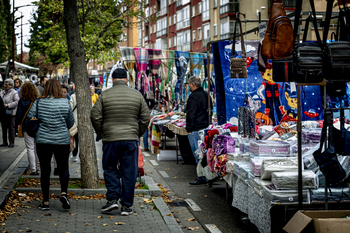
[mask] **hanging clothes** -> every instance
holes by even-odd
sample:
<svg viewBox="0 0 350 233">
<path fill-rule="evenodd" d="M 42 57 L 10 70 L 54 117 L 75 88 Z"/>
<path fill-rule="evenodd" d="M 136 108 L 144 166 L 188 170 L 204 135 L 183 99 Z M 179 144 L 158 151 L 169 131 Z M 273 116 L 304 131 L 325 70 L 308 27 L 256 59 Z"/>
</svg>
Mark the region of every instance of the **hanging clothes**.
<svg viewBox="0 0 350 233">
<path fill-rule="evenodd" d="M 162 93 L 164 88 L 169 82 L 170 84 L 172 74 L 171 69 L 173 66 L 174 59 L 175 55 L 175 51 L 171 50 L 162 50 L 161 57 L 166 59 L 161 59 L 162 63 L 161 64 L 161 69 L 162 83 L 160 89 L 160 90 Z"/>
<path fill-rule="evenodd" d="M 132 75 L 132 70 L 134 69 L 135 63 L 135 57 L 134 48 L 126 47 L 120 47 L 120 50 L 122 58 L 124 62 L 124 64 L 126 68 L 129 72 L 129 82 L 130 84 L 134 82 L 134 79 Z"/>
<path fill-rule="evenodd" d="M 138 48 L 134 48 L 134 49 L 136 64 L 138 72 L 136 80 L 136 85 L 135 85 L 137 90 L 141 91 L 142 94 L 146 93 L 146 94 L 150 92 L 149 81 L 147 76 L 146 73 L 148 58 L 148 49 Z"/>
<path fill-rule="evenodd" d="M 175 87 L 175 100 L 178 101 L 182 100 L 184 88 L 184 78 L 187 72 L 188 67 L 189 63 L 189 59 L 190 55 L 189 52 L 177 51 L 175 51 L 175 58 L 177 58 L 175 61 L 176 69 L 177 67 L 178 80 Z"/>
<path fill-rule="evenodd" d="M 191 52 L 190 53 L 191 63 L 190 65 L 191 73 L 194 77 L 195 76 L 199 77 L 201 72 L 201 67 L 202 69 L 204 55 L 202 54 Z"/>
<path fill-rule="evenodd" d="M 151 59 L 156 59 L 161 57 L 161 50 L 155 49 L 148 49 L 149 64 L 150 72 L 148 79 L 149 79 L 150 85 L 150 89 L 151 95 L 154 99 L 154 95 L 157 93 L 159 93 L 159 88 L 161 81 L 161 80 L 158 74 L 161 62 L 160 60 L 153 60 Z M 159 95 L 156 95 L 155 98 L 156 99 L 158 100 L 159 99 Z"/>
</svg>

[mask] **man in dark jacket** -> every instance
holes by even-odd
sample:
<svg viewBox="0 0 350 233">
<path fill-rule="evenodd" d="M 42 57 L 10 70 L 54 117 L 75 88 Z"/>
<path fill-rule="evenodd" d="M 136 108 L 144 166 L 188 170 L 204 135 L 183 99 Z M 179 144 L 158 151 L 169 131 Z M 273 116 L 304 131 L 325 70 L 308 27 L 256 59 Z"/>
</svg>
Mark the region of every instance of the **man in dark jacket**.
<svg viewBox="0 0 350 233">
<path fill-rule="evenodd" d="M 103 158 L 102 162 L 107 193 L 107 204 L 102 207 L 102 212 L 110 211 L 118 208 L 118 203 L 119 198 L 122 206 L 121 215 L 129 215 L 133 213 L 131 207 L 133 203 L 135 186 L 138 169 L 138 140 L 145 132 L 148 126 L 150 119 L 150 114 L 146 103 L 141 93 L 127 86 L 127 74 L 125 69 L 121 65 L 112 72 L 113 83 L 113 87 L 101 93 L 94 106 L 91 112 L 91 120 L 96 133 L 102 137 L 103 145 Z M 122 179 L 122 189 L 120 179 Z"/>
<path fill-rule="evenodd" d="M 186 129 L 188 134 L 188 138 L 191 146 L 191 149 L 196 160 L 198 166 L 198 159 L 195 152 L 198 148 L 198 142 L 199 138 L 198 131 L 202 130 L 208 127 L 210 123 L 209 118 L 208 93 L 204 91 L 201 85 L 201 80 L 197 77 L 193 76 L 189 78 L 188 84 L 191 92 L 192 92 L 187 101 L 186 122 Z M 199 185 L 207 183 L 205 177 L 198 177 L 194 182 L 188 183 L 191 185 Z M 210 98 L 210 108 L 212 108 L 212 103 Z"/>
<path fill-rule="evenodd" d="M 40 83 L 37 87 L 39 91 L 39 95 L 43 94 L 42 93 L 47 80 L 49 79 L 45 76 L 42 76 L 40 79 Z"/>
</svg>

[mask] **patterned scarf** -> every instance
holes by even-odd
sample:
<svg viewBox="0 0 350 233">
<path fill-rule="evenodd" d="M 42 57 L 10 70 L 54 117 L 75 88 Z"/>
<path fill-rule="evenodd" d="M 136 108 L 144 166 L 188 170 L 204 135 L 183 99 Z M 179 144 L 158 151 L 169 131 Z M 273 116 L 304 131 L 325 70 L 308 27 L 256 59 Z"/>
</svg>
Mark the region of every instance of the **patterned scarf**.
<svg viewBox="0 0 350 233">
<path fill-rule="evenodd" d="M 131 73 L 134 68 L 135 63 L 135 59 L 134 48 L 124 47 L 120 47 L 120 50 L 122 58 L 125 61 L 124 64 L 126 68 L 129 72 L 129 83 L 133 83 L 134 81 L 134 79 Z"/>
<path fill-rule="evenodd" d="M 191 74 L 195 76 L 199 77 L 201 72 L 201 67 L 202 69 L 204 55 L 202 54 L 190 52 L 191 64 L 190 63 Z"/>
<path fill-rule="evenodd" d="M 177 58 L 175 61 L 176 69 L 177 67 L 178 80 L 175 87 L 175 100 L 178 101 L 181 99 L 182 99 L 184 82 L 184 77 L 187 71 L 187 70 L 189 63 L 189 52 L 175 51 L 175 58 Z"/>
<path fill-rule="evenodd" d="M 150 92 L 149 81 L 147 76 L 146 73 L 148 58 L 148 51 L 147 49 L 139 48 L 134 48 L 136 63 L 137 68 L 138 72 L 136 82 L 136 89 L 140 91 L 142 92 L 140 93 L 148 93 Z"/>
<path fill-rule="evenodd" d="M 161 81 L 158 74 L 161 62 L 160 60 L 153 60 L 151 59 L 156 59 L 161 57 L 161 50 L 153 49 L 148 49 L 149 59 L 150 59 L 149 62 L 150 73 L 148 79 L 149 77 L 150 87 L 150 95 L 149 99 L 154 99 L 154 93 L 158 93 L 160 82 L 161 84 Z M 158 96 L 156 96 L 156 99 L 158 99 Z"/>
<path fill-rule="evenodd" d="M 162 50 L 161 58 L 165 58 L 166 59 L 161 59 L 162 63 L 161 64 L 161 72 L 162 80 L 160 88 L 160 92 L 163 93 L 163 90 L 164 92 L 166 85 L 170 83 L 172 75 L 172 71 L 171 70 L 173 66 L 174 63 L 175 51 L 171 50 Z M 172 85 L 170 85 L 171 90 L 171 94 L 169 94 L 169 98 L 172 99 L 176 98 L 175 97 L 175 94 Z"/>
</svg>

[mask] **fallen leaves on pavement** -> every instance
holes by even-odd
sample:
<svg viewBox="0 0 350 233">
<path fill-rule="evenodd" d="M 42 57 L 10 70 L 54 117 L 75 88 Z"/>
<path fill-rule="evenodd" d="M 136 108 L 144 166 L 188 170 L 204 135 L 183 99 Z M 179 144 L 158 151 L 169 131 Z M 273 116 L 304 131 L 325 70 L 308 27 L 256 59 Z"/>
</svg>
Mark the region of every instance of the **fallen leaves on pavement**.
<svg viewBox="0 0 350 233">
<path fill-rule="evenodd" d="M 199 227 L 188 227 L 189 230 L 199 230 Z"/>
<path fill-rule="evenodd" d="M 194 218 L 190 218 L 186 221 L 193 221 L 197 219 Z"/>
<path fill-rule="evenodd" d="M 115 225 L 124 225 L 126 223 L 120 222 L 116 222 Z"/>
</svg>

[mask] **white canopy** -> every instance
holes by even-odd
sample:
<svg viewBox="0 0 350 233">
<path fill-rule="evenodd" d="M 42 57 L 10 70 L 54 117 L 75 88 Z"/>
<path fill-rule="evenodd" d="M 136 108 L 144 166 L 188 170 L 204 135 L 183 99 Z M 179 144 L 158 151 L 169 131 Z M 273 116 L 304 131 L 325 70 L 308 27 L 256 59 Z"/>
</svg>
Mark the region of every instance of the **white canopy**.
<svg viewBox="0 0 350 233">
<path fill-rule="evenodd" d="M 15 69 L 19 69 L 18 68 L 25 70 L 29 69 L 30 70 L 39 70 L 39 68 L 32 67 L 28 65 L 21 63 L 15 61 Z M 7 60 L 6 62 L 2 63 L 0 63 L 0 66 L 7 66 L 8 62 Z"/>
</svg>

